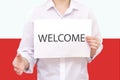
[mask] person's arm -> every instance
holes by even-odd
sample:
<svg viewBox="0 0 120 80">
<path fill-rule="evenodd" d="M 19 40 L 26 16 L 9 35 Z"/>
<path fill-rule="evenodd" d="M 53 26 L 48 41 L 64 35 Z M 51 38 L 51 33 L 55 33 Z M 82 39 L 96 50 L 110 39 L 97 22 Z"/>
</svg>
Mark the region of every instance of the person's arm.
<svg viewBox="0 0 120 80">
<path fill-rule="evenodd" d="M 19 74 L 23 73 L 23 71 L 27 73 L 32 73 L 33 71 L 34 66 L 36 62 L 36 59 L 34 59 L 34 44 L 33 40 L 34 38 L 33 29 L 34 31 L 33 27 L 33 23 L 30 21 L 25 24 L 25 28 L 23 34 L 19 47 L 17 51 L 18 54 L 20 54 L 20 56 L 16 56 L 13 62 L 14 69 L 15 69 L 16 73 L 18 73 L 15 68 L 16 68 L 19 70 L 17 71 L 21 70 L 21 73 Z M 16 64 L 20 66 L 17 67 Z M 22 70 L 21 68 L 22 65 Z M 22 63 L 19 63 L 20 62 Z"/>
<path fill-rule="evenodd" d="M 94 59 L 102 50 L 103 49 L 102 40 L 103 42 L 99 28 L 98 23 L 95 16 L 92 11 L 93 10 L 89 10 L 88 14 L 88 18 L 92 20 L 92 36 L 87 36 L 86 39 L 91 49 L 90 57 L 92 58 L 87 59 L 90 61 Z"/>
</svg>

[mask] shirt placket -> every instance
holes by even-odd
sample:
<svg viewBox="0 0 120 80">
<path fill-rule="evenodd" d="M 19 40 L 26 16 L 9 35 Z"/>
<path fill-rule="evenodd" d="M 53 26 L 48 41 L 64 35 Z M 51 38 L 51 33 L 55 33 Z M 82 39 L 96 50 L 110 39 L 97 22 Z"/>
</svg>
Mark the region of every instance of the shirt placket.
<svg viewBox="0 0 120 80">
<path fill-rule="evenodd" d="M 60 80 L 65 80 L 65 66 L 66 68 L 65 63 L 65 59 L 64 58 L 60 58 Z"/>
<path fill-rule="evenodd" d="M 65 58 L 60 58 L 60 80 L 65 80 L 66 76 L 66 65 Z M 72 11 L 72 9 L 68 9 L 65 13 L 66 14 L 62 15 L 58 12 L 56 8 L 55 9 L 57 13 L 60 18 L 60 19 L 64 19 L 66 16 L 66 15 L 71 13 Z"/>
</svg>

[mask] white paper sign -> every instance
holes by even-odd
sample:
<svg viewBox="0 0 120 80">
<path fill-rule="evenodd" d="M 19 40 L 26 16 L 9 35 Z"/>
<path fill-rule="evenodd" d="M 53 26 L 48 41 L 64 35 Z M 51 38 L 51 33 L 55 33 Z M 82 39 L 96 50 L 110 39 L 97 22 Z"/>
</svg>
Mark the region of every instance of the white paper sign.
<svg viewBox="0 0 120 80">
<path fill-rule="evenodd" d="M 35 20 L 34 23 L 34 57 L 37 58 L 54 58 L 71 57 L 90 57 L 90 49 L 85 39 L 86 36 L 91 35 L 91 27 L 92 23 L 91 20 L 87 19 L 43 19 L 39 20 Z"/>
</svg>

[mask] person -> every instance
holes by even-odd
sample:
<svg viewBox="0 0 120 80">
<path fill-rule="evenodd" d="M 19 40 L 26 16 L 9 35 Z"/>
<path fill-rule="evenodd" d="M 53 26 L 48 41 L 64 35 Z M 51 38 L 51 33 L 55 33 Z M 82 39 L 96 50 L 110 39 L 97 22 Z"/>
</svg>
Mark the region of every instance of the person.
<svg viewBox="0 0 120 80">
<path fill-rule="evenodd" d="M 48 0 L 44 5 L 40 6 L 37 7 L 33 9 L 32 13 L 27 21 L 26 20 L 25 27 L 22 39 L 20 43 L 20 45 L 17 51 L 17 54 L 14 60 L 13 61 L 13 66 L 15 71 L 18 75 L 22 75 L 23 72 L 30 73 L 32 73 L 34 69 L 34 66 L 36 63 L 38 72 L 37 76 L 37 80 L 88 80 L 89 78 L 87 68 L 87 63 L 91 62 L 101 51 L 103 47 L 102 42 L 102 40 L 98 26 L 97 20 L 96 19 L 91 9 L 90 9 L 84 5 L 74 0 Z M 93 21 L 92 26 L 92 36 L 88 36 L 87 35 L 86 40 L 91 50 L 90 55 L 90 57 L 79 57 L 73 58 L 75 57 L 67 58 L 43 58 L 35 59 L 33 55 L 34 55 L 34 40 L 33 42 L 34 37 L 33 28 L 34 30 L 34 25 L 33 21 L 37 19 L 90 19 Z"/>
</svg>

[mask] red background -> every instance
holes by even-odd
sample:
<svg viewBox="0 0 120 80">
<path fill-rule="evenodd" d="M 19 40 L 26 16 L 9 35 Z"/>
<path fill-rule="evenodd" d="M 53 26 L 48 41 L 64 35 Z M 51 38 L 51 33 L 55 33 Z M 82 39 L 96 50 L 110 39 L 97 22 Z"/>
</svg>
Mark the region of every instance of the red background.
<svg viewBox="0 0 120 80">
<path fill-rule="evenodd" d="M 88 68 L 90 76 L 90 80 L 120 80 L 119 77 L 119 66 L 120 68 L 119 63 L 120 59 L 118 58 L 120 58 L 119 53 L 120 55 L 120 39 L 104 39 L 103 42 L 104 48 L 100 55 L 95 58 L 92 62 L 88 64 Z M 16 75 L 16 74 L 13 69 L 12 62 L 16 54 L 16 51 L 19 45 L 20 39 L 0 39 L 0 80 L 37 80 L 36 77 L 37 79 L 36 73 L 37 73 L 36 69 L 35 69 L 33 74 L 25 74 L 25 73 L 21 76 Z"/>
</svg>

